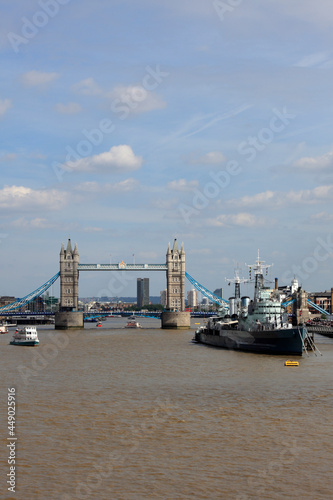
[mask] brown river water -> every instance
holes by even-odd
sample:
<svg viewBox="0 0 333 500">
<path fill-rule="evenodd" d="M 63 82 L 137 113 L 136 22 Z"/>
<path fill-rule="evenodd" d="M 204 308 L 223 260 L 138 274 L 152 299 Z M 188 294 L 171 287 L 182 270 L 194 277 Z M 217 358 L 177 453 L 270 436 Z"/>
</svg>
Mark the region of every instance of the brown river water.
<svg viewBox="0 0 333 500">
<path fill-rule="evenodd" d="M 8 345 L 12 333 L 0 336 L 1 366 L 1 433 L 2 437 L 0 498 L 22 500 L 57 500 L 92 499 L 110 500 L 253 499 L 333 499 L 333 340 L 317 335 L 315 339 L 322 355 L 298 358 L 299 367 L 284 367 L 287 357 L 251 354 L 213 348 L 192 343 L 195 325 L 188 331 L 161 331 L 158 319 L 138 319 L 143 326 L 141 330 L 125 329 L 126 319 L 108 319 L 101 329 L 88 323 L 83 331 L 61 332 L 49 327 L 38 327 L 40 345 L 34 348 Z M 8 456 L 7 402 L 8 388 L 15 388 L 16 405 L 15 478 L 15 494 L 7 490 Z"/>
</svg>

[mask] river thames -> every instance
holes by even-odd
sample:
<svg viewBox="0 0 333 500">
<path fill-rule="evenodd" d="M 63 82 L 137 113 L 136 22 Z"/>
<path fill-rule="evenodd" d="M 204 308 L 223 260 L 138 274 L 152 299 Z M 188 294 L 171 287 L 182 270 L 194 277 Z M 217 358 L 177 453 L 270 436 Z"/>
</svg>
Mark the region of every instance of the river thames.
<svg viewBox="0 0 333 500">
<path fill-rule="evenodd" d="M 191 331 L 160 330 L 158 319 L 138 319 L 143 326 L 140 330 L 125 329 L 125 318 L 111 318 L 99 329 L 93 324 L 86 325 L 83 331 L 61 332 L 49 327 L 38 327 L 40 345 L 34 348 L 8 345 L 12 333 L 0 335 L 1 353 L 1 418 L 2 452 L 1 498 L 21 500 L 66 500 L 77 499 L 134 500 L 229 499 L 238 500 L 294 498 L 324 500 L 333 498 L 333 478 L 331 472 L 333 453 L 333 340 L 319 336 L 314 337 L 322 355 L 298 358 L 299 367 L 284 367 L 286 356 L 260 355 L 212 348 L 192 343 L 195 325 L 193 319 Z M 16 406 L 16 421 L 15 494 L 8 491 L 8 458 L 7 397 L 9 388 L 15 388 Z"/>
</svg>

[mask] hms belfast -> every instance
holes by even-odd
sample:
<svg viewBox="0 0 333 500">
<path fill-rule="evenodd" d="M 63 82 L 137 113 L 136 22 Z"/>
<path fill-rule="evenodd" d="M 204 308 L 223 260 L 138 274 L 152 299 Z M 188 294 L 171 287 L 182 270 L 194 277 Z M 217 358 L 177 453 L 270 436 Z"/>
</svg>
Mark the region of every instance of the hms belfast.
<svg viewBox="0 0 333 500">
<path fill-rule="evenodd" d="M 235 296 L 229 300 L 229 311 L 224 307 L 220 309 L 217 316 L 209 319 L 206 325 L 199 328 L 195 334 L 194 341 L 200 343 L 223 348 L 269 354 L 294 355 L 302 355 L 307 345 L 314 349 L 313 341 L 309 336 L 306 328 L 302 325 L 293 325 L 289 322 L 287 313 L 279 295 L 265 286 L 264 269 L 267 273 L 268 265 L 264 265 L 264 261 L 260 260 L 258 250 L 258 257 L 255 265 L 249 266 L 250 272 L 254 271 L 255 278 L 254 283 L 254 296 L 252 301 L 249 297 L 240 297 L 240 283 L 246 281 L 240 279 L 237 273 L 234 281 L 235 285 Z"/>
</svg>

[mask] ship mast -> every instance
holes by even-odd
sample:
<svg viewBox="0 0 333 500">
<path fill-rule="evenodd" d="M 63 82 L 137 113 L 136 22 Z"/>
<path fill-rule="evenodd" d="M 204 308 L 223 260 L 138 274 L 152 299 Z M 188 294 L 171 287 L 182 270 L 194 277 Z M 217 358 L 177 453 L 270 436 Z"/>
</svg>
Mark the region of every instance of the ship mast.
<svg viewBox="0 0 333 500">
<path fill-rule="evenodd" d="M 235 301 L 237 314 L 239 314 L 241 308 L 240 289 L 240 285 L 241 283 L 245 283 L 249 280 L 242 278 L 240 278 L 239 273 L 239 269 L 237 266 L 234 271 L 234 278 L 231 279 L 225 278 L 229 283 L 227 284 L 234 283 L 235 285 Z"/>
<path fill-rule="evenodd" d="M 228 284 L 233 283 L 235 284 L 235 300 L 240 299 L 240 285 L 241 283 L 245 283 L 249 280 L 242 278 L 240 278 L 239 275 L 239 268 L 236 268 L 235 271 L 235 275 L 233 279 L 224 278 L 230 283 Z"/>
<path fill-rule="evenodd" d="M 259 248 L 258 251 L 258 255 L 257 259 L 256 264 L 252 265 L 247 265 L 249 268 L 249 276 L 251 281 L 252 275 L 252 271 L 254 271 L 255 275 L 255 284 L 254 303 L 255 303 L 259 300 L 260 296 L 260 289 L 262 289 L 264 285 L 265 278 L 264 277 L 264 269 L 265 271 L 266 277 L 268 273 L 268 269 L 273 266 L 271 265 L 266 265 L 265 262 L 260 260 L 259 252 Z"/>
</svg>

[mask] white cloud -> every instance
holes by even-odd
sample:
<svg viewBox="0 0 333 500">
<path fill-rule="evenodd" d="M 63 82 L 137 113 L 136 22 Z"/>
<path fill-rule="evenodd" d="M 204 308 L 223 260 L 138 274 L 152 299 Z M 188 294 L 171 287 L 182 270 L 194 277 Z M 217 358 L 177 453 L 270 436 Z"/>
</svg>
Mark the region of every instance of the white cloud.
<svg viewBox="0 0 333 500">
<path fill-rule="evenodd" d="M 93 194 L 96 193 L 114 192 L 116 194 L 120 192 L 124 193 L 125 192 L 131 192 L 141 188 L 139 181 L 132 178 L 129 178 L 125 180 L 117 183 L 111 183 L 101 184 L 95 181 L 89 181 L 78 184 L 75 188 L 76 191 Z"/>
<path fill-rule="evenodd" d="M 88 95 L 90 96 L 103 94 L 103 91 L 92 77 L 85 79 L 72 86 L 72 90 L 82 95 Z"/>
<path fill-rule="evenodd" d="M 323 155 L 315 157 L 304 157 L 297 160 L 292 164 L 293 167 L 305 170 L 313 171 L 324 170 L 333 166 L 333 152 L 329 152 Z"/>
<path fill-rule="evenodd" d="M 131 147 L 127 145 L 121 145 L 117 146 L 113 146 L 109 151 L 89 157 L 80 159 L 75 162 L 71 162 L 67 164 L 64 164 L 64 169 L 67 169 L 72 172 L 115 172 L 119 171 L 123 172 L 128 171 L 133 171 L 141 168 L 143 161 L 142 156 L 135 156 L 135 155 Z"/>
<path fill-rule="evenodd" d="M 116 191 L 117 192 L 121 191 L 122 192 L 130 192 L 136 190 L 140 187 L 140 182 L 132 178 L 130 178 L 113 185 L 112 184 L 112 189 Z"/>
<path fill-rule="evenodd" d="M 68 194 L 54 189 L 46 189 L 34 190 L 30 188 L 22 186 L 6 186 L 0 190 L 0 209 L 13 211 L 20 210 L 26 211 L 38 209 L 41 210 L 61 210 L 67 202 Z"/>
<path fill-rule="evenodd" d="M 174 180 L 167 184 L 167 188 L 171 190 L 180 191 L 182 192 L 187 191 L 191 191 L 196 188 L 197 188 L 199 184 L 197 180 L 189 181 L 185 180 L 187 179 L 181 179 L 177 180 Z"/>
<path fill-rule="evenodd" d="M 226 226 L 224 227 L 231 226 L 242 226 L 246 227 L 261 226 L 273 223 L 272 219 L 267 219 L 264 217 L 258 217 L 250 213 L 239 213 L 237 214 L 222 214 L 218 216 L 214 219 L 208 219 L 207 221 L 208 225 L 212 226 L 221 227 Z"/>
<path fill-rule="evenodd" d="M 247 207 L 256 206 L 268 203 L 274 202 L 276 195 L 277 194 L 272 191 L 268 190 L 268 191 L 256 194 L 252 196 L 246 196 L 242 197 L 239 199 L 233 199 L 227 202 L 229 204 L 234 205 L 238 205 L 243 207 Z"/>
<path fill-rule="evenodd" d="M 50 223 L 47 219 L 43 218 L 36 218 L 28 220 L 27 218 L 23 217 L 22 217 L 11 223 L 11 224 L 18 229 L 22 230 L 33 229 L 51 229 L 56 227 L 55 223 Z"/>
<path fill-rule="evenodd" d="M 10 99 L 6 99 L 2 100 L 0 98 L 0 116 L 3 116 L 6 112 L 12 105 L 11 101 Z"/>
<path fill-rule="evenodd" d="M 111 92 L 107 93 L 108 98 L 112 99 L 113 103 L 112 109 L 117 113 L 117 106 L 119 111 L 121 111 L 125 105 L 128 111 L 132 113 L 141 113 L 164 108 L 166 107 L 166 103 L 156 94 L 147 90 L 141 85 L 131 85 L 127 86 L 119 86 L 114 88 Z"/>
<path fill-rule="evenodd" d="M 325 186 L 319 186 L 313 189 L 304 190 L 296 191 L 291 191 L 286 194 L 286 201 L 292 201 L 307 204 L 311 204 L 323 201 L 332 198 L 333 192 L 333 185 L 327 185 Z"/>
<path fill-rule="evenodd" d="M 58 103 L 55 107 L 56 111 L 62 114 L 74 114 L 79 113 L 82 109 L 81 105 L 78 103 L 72 102 L 70 102 L 67 104 Z"/>
<path fill-rule="evenodd" d="M 333 220 L 333 215 L 332 213 L 330 214 L 324 211 L 316 214 L 313 214 L 310 218 L 312 222 L 316 223 L 319 222 L 319 223 L 324 222 L 322 223 L 332 222 Z"/>
<path fill-rule="evenodd" d="M 11 161 L 15 160 L 17 158 L 17 154 L 15 153 L 8 153 L 6 154 L 1 157 L 0 158 L 0 162 L 4 162 Z"/>
<path fill-rule="evenodd" d="M 173 210 L 178 205 L 179 201 L 177 198 L 173 198 L 163 199 L 160 198 L 156 199 L 151 202 L 151 206 L 157 209 L 162 210 Z"/>
<path fill-rule="evenodd" d="M 50 73 L 36 71 L 32 69 L 32 71 L 26 73 L 22 75 L 22 80 L 25 85 L 30 86 L 44 86 L 52 82 L 59 77 L 59 74 L 54 72 Z"/>
<path fill-rule="evenodd" d="M 304 56 L 304 57 L 295 64 L 295 66 L 300 67 L 311 67 L 319 65 L 322 63 L 326 62 L 330 59 L 329 55 L 325 52 L 319 52 L 321 53 L 316 53 Z"/>
<path fill-rule="evenodd" d="M 329 200 L 333 197 L 333 184 L 320 186 L 315 188 L 296 191 L 292 190 L 287 192 L 269 191 L 264 192 L 251 196 L 245 196 L 238 199 L 233 199 L 228 201 L 226 204 L 243 208 L 250 207 L 259 207 L 269 209 L 274 209 L 279 208 L 282 206 L 288 206 L 291 204 L 314 204 L 322 201 Z"/>
<path fill-rule="evenodd" d="M 92 96 L 98 96 L 112 101 L 111 106 L 112 111 L 116 113 L 121 113 L 126 117 L 131 113 L 142 113 L 166 107 L 166 102 L 161 99 L 157 94 L 149 90 L 145 89 L 143 85 L 138 84 L 132 85 L 119 85 L 108 91 L 102 89 L 92 77 L 90 77 L 72 86 L 72 90 L 81 95 Z"/>
<path fill-rule="evenodd" d="M 192 153 L 188 159 L 188 163 L 193 164 L 209 164 L 211 165 L 220 164 L 226 161 L 226 157 L 219 151 L 213 151 L 202 155 L 195 155 L 195 153 Z"/>
</svg>

